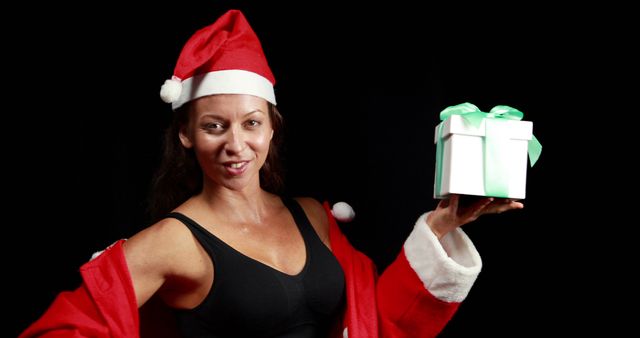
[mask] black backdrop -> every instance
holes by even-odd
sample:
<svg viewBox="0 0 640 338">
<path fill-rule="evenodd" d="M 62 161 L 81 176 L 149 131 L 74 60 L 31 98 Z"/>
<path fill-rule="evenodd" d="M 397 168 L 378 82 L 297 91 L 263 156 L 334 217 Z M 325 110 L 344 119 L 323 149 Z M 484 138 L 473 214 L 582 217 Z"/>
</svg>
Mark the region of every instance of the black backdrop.
<svg viewBox="0 0 640 338">
<path fill-rule="evenodd" d="M 195 30 L 210 23 L 228 8 L 242 8 L 260 38 L 277 80 L 276 94 L 285 122 L 285 158 L 288 194 L 312 196 L 321 200 L 350 202 L 358 217 L 343 228 L 355 245 L 373 258 L 381 270 L 394 258 L 418 216 L 436 205 L 432 197 L 435 150 L 433 134 L 440 110 L 450 105 L 471 101 L 485 111 L 500 103 L 521 109 L 545 148 L 539 161 L 528 173 L 525 210 L 485 218 L 464 227 L 483 257 L 484 267 L 472 291 L 441 337 L 514 336 L 599 328 L 614 311 L 599 303 L 611 297 L 597 288 L 617 274 L 605 253 L 608 232 L 596 200 L 604 195 L 579 175 L 598 181 L 595 161 L 585 162 L 585 126 L 600 128 L 597 122 L 574 119 L 576 113 L 587 115 L 598 110 L 597 100 L 618 83 L 607 77 L 618 72 L 626 51 L 614 48 L 614 34 L 586 19 L 578 19 L 573 9 L 543 8 L 507 8 L 509 16 L 497 10 L 480 15 L 474 9 L 421 7 L 396 2 L 392 5 L 349 9 L 325 2 L 260 5 L 221 1 L 209 4 L 181 2 L 171 7 L 134 9 L 125 4 L 56 5 L 26 9 L 21 25 L 8 30 L 13 48 L 7 70 L 16 85 L 9 101 L 15 104 L 6 120 L 7 134 L 18 133 L 5 143 L 9 160 L 4 184 L 8 198 L 9 244 L 17 246 L 5 255 L 9 263 L 9 335 L 17 334 L 41 314 L 59 291 L 76 287 L 80 281 L 77 269 L 94 252 L 149 225 L 143 213 L 149 181 L 159 157 L 161 131 L 167 124 L 171 109 L 158 98 L 159 87 L 171 74 L 181 46 Z M 604 45 L 616 51 L 614 60 L 594 56 Z"/>
</svg>

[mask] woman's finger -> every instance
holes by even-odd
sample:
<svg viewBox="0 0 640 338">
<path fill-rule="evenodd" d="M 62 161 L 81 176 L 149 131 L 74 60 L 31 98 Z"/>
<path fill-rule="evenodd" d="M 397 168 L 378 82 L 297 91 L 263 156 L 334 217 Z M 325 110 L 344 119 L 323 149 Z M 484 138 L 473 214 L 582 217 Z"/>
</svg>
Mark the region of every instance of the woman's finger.
<svg viewBox="0 0 640 338">
<path fill-rule="evenodd" d="M 518 202 L 513 202 L 513 201 L 507 204 L 497 204 L 491 207 L 492 208 L 487 208 L 486 213 L 502 213 L 502 212 L 514 209 L 521 209 L 525 206 L 522 203 Z"/>
<path fill-rule="evenodd" d="M 457 211 L 456 215 L 462 219 L 465 219 L 465 223 L 474 220 L 484 213 L 484 209 L 491 204 L 494 198 L 490 197 L 485 197 L 477 200 L 467 206 L 462 206 Z"/>
<path fill-rule="evenodd" d="M 483 198 L 473 203 L 470 210 L 471 210 L 472 214 L 481 214 L 483 210 L 489 206 L 494 200 L 494 198 L 493 197 L 489 197 L 487 198 Z"/>
<path fill-rule="evenodd" d="M 453 210 L 457 210 L 459 206 L 459 203 L 460 195 L 456 194 L 451 194 L 449 200 L 449 205 Z"/>
</svg>

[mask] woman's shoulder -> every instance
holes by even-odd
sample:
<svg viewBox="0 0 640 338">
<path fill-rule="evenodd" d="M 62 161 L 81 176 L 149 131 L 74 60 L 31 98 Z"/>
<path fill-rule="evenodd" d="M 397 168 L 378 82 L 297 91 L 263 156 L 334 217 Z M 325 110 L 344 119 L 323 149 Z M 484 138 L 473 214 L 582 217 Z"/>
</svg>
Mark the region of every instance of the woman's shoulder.
<svg viewBox="0 0 640 338">
<path fill-rule="evenodd" d="M 324 243 L 329 247 L 329 220 L 326 212 L 323 205 L 316 199 L 311 197 L 296 197 L 295 200 L 300 204 L 316 232 Z"/>
<path fill-rule="evenodd" d="M 128 244 L 132 242 L 148 242 L 149 244 L 156 243 L 155 247 L 161 247 L 165 244 L 173 243 L 174 245 L 177 244 L 183 240 L 188 240 L 190 237 L 190 230 L 182 224 L 177 218 L 168 217 L 159 220 L 145 229 L 137 233 L 128 240 Z"/>
<path fill-rule="evenodd" d="M 170 270 L 182 263 L 180 257 L 192 250 L 188 250 L 193 246 L 192 236 L 189 229 L 183 225 L 180 221 L 174 218 L 164 218 L 155 223 L 131 237 L 124 244 L 125 254 L 128 261 L 137 262 L 141 264 L 155 266 L 160 270 L 168 269 Z"/>
</svg>

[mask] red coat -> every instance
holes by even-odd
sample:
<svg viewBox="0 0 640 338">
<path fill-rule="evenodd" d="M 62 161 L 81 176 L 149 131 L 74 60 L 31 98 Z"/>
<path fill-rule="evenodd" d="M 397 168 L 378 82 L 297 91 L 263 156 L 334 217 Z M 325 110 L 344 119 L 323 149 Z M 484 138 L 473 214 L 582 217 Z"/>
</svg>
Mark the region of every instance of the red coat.
<svg viewBox="0 0 640 338">
<path fill-rule="evenodd" d="M 354 337 L 434 337 L 441 331 L 457 309 L 461 301 L 466 295 L 480 269 L 481 263 L 473 245 L 459 229 L 458 238 L 439 243 L 424 221 L 425 215 L 421 217 L 398 257 L 379 277 L 371 260 L 351 246 L 340 230 L 330 211 L 329 205 L 325 201 L 324 205 L 330 220 L 330 239 L 332 250 L 345 272 L 347 303 L 343 319 L 343 336 Z M 139 313 L 131 279 L 120 240 L 96 258 L 83 265 L 80 270 L 84 281 L 78 289 L 60 293 L 44 314 L 21 334 L 19 338 L 42 336 L 49 337 L 140 337 L 140 325 Z M 455 255 L 464 263 L 457 264 Z"/>
</svg>

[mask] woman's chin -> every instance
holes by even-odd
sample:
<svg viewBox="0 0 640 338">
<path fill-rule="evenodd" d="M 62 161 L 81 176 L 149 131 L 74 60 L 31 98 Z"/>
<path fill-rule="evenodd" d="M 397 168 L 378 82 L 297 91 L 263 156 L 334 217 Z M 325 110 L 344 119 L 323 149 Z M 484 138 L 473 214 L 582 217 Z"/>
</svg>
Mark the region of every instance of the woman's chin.
<svg viewBox="0 0 640 338">
<path fill-rule="evenodd" d="M 257 184 L 250 179 L 243 177 L 236 177 L 234 178 L 229 178 L 222 180 L 220 185 L 229 190 L 236 191 L 242 191 L 252 187 Z M 259 186 L 259 182 L 257 185 Z"/>
</svg>

